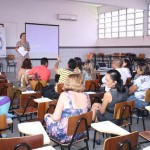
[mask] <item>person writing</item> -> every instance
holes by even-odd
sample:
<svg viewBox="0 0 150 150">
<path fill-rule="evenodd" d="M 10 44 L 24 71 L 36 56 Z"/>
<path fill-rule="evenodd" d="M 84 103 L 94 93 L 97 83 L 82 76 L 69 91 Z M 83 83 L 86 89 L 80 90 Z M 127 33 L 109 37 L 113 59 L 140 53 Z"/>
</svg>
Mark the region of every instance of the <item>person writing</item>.
<svg viewBox="0 0 150 150">
<path fill-rule="evenodd" d="M 22 65 L 22 61 L 23 62 L 25 58 L 29 58 L 29 53 L 26 53 L 25 56 L 23 56 L 18 52 L 18 48 L 23 47 L 25 51 L 29 51 L 28 52 L 30 51 L 30 47 L 28 42 L 26 40 L 26 33 L 21 33 L 20 36 L 20 42 L 19 40 L 16 44 L 16 50 L 18 53 L 18 55 L 16 67 L 16 72 L 17 78 L 18 80 L 18 73 Z"/>
</svg>

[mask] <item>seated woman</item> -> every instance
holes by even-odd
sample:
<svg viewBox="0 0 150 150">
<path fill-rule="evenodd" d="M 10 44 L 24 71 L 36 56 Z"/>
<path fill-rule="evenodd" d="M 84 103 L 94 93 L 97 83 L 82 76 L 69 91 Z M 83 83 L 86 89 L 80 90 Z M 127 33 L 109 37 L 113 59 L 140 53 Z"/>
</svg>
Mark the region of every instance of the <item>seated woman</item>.
<svg viewBox="0 0 150 150">
<path fill-rule="evenodd" d="M 12 117 L 14 117 L 14 115 L 8 113 L 10 105 L 10 98 L 6 96 L 0 96 L 0 114 L 6 114 L 8 120 L 9 119 Z M 7 137 L 5 131 L 1 134 L 2 138 L 6 138 Z"/>
<path fill-rule="evenodd" d="M 94 103 L 92 106 L 93 116 L 93 120 L 98 121 L 107 121 L 105 120 L 113 121 L 114 107 L 116 103 L 126 101 L 128 93 L 124 85 L 123 86 L 123 81 L 121 80 L 121 76 L 119 72 L 116 70 L 109 70 L 106 75 L 106 85 L 109 89 L 110 87 L 110 91 L 106 92 L 104 95 L 103 99 L 102 104 L 98 103 Z M 96 142 L 99 146 L 100 143 L 100 139 L 96 140 Z"/>
<path fill-rule="evenodd" d="M 25 78 L 24 80 L 25 75 L 32 67 L 32 65 L 30 59 L 27 58 L 23 61 L 21 69 L 19 70 L 18 77 L 18 81 L 22 82 L 21 83 L 21 87 L 24 87 L 22 86 L 26 87 Z"/>
<path fill-rule="evenodd" d="M 144 97 L 145 99 L 145 94 L 146 90 L 150 88 L 150 70 L 148 64 L 145 62 L 141 62 L 140 64 L 139 62 L 137 69 L 137 73 L 139 77 L 133 81 L 133 85 L 129 88 L 129 93 L 132 94 L 132 95 L 128 97 L 128 101 L 133 100 L 135 101 L 135 108 L 143 108 L 149 104 L 145 102 Z"/>
<path fill-rule="evenodd" d="M 132 67 L 130 63 L 130 60 L 126 58 L 123 60 L 122 70 L 125 72 L 127 78 L 131 78 L 132 76 Z"/>
<path fill-rule="evenodd" d="M 83 68 L 83 79 L 84 81 L 88 80 L 92 80 L 96 79 L 96 74 L 95 70 L 91 61 L 88 60 L 84 63 Z"/>
<path fill-rule="evenodd" d="M 47 128 L 47 130 L 51 137 L 52 137 L 61 142 L 68 142 L 71 140 L 72 136 L 66 136 L 67 131 L 67 127 L 68 119 L 70 116 L 74 116 L 85 113 L 89 110 L 91 104 L 90 103 L 89 97 L 84 92 L 83 94 L 82 75 L 78 74 L 70 74 L 63 87 L 64 91 L 60 96 L 55 110 L 53 114 L 54 115 L 48 114 L 45 115 L 45 120 Z M 77 135 L 79 136 L 76 136 L 76 139 L 80 138 L 81 135 Z"/>
</svg>

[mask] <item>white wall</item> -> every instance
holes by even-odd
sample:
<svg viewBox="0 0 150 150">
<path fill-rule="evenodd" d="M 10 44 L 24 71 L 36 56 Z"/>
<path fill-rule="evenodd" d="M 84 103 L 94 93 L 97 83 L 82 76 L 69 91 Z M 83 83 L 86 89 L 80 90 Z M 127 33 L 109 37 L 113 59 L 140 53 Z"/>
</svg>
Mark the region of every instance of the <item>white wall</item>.
<svg viewBox="0 0 150 150">
<path fill-rule="evenodd" d="M 0 23 L 3 23 L 6 29 L 6 37 L 7 47 L 13 47 L 19 39 L 19 37 L 20 33 L 25 31 L 25 22 L 30 23 L 52 24 L 60 25 L 60 46 L 94 46 L 96 42 L 97 38 L 97 9 L 95 5 L 83 4 L 79 3 L 59 1 L 35 0 L 0 0 Z M 73 14 L 78 16 L 78 20 L 76 21 L 67 21 L 57 20 L 57 14 Z"/>
</svg>

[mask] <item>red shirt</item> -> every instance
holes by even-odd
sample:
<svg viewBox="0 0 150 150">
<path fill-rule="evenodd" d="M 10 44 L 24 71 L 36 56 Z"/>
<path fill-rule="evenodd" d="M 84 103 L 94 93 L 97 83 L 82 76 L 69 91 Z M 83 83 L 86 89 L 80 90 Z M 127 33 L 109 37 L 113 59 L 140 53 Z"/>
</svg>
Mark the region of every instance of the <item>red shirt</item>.
<svg viewBox="0 0 150 150">
<path fill-rule="evenodd" d="M 29 71 L 29 75 L 34 75 L 36 73 L 40 76 L 40 80 L 48 81 L 50 78 L 51 73 L 50 70 L 46 69 L 48 68 L 43 65 L 40 66 L 37 66 L 33 68 Z"/>
</svg>

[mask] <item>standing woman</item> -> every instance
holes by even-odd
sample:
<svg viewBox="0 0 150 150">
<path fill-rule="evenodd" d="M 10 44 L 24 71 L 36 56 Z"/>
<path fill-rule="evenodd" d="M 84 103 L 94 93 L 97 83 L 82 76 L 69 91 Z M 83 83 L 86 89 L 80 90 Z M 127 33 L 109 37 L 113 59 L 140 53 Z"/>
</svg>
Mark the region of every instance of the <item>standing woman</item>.
<svg viewBox="0 0 150 150">
<path fill-rule="evenodd" d="M 28 51 L 28 53 L 30 49 L 29 43 L 26 41 L 26 33 L 21 33 L 20 36 L 20 41 L 18 41 L 16 45 L 16 49 L 18 53 L 17 63 L 16 70 L 17 80 L 18 78 L 18 73 L 22 65 L 22 61 L 23 62 L 25 58 L 29 58 L 29 53 L 28 54 L 27 52 L 25 56 L 23 56 L 18 52 L 18 48 L 23 46 L 25 51 Z"/>
</svg>

